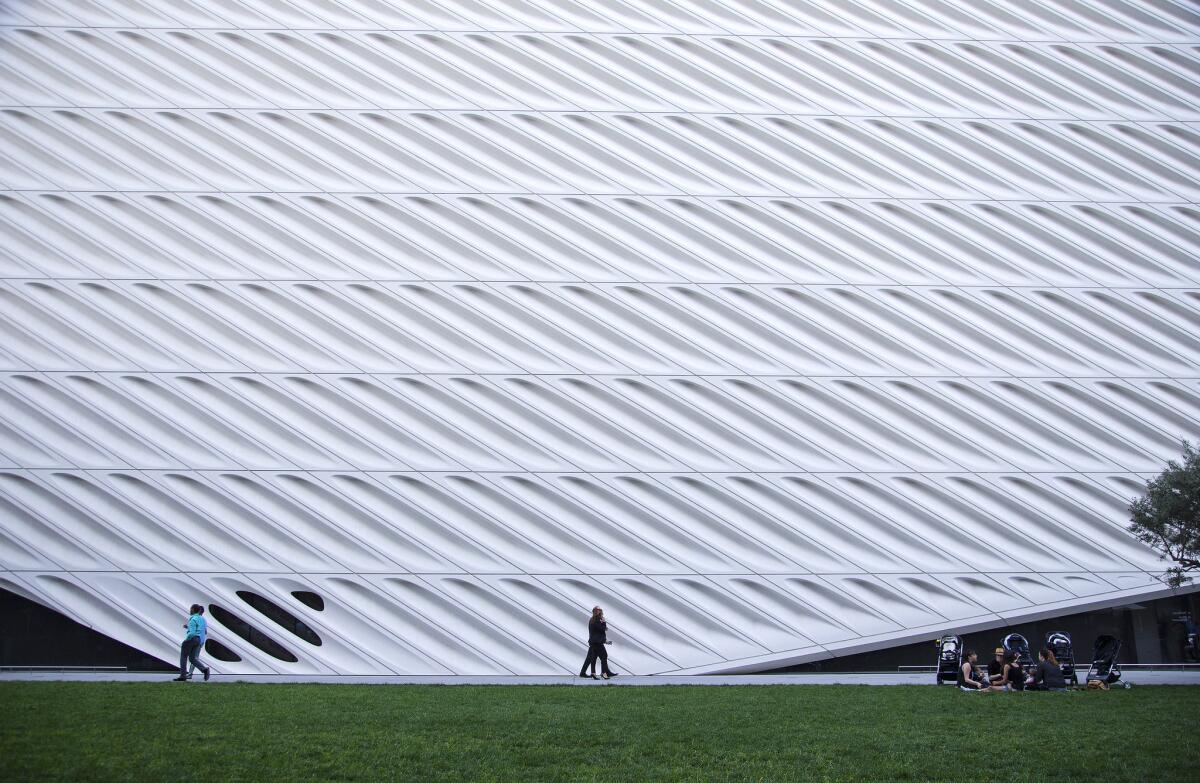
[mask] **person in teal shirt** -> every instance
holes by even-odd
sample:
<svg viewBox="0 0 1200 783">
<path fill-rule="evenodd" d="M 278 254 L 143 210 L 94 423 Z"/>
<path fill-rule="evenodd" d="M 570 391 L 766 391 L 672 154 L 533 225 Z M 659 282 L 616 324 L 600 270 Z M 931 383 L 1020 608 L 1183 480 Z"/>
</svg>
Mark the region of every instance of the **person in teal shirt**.
<svg viewBox="0 0 1200 783">
<path fill-rule="evenodd" d="M 207 636 L 207 625 L 203 616 L 205 608 L 198 604 L 193 604 L 190 609 L 190 615 L 186 626 L 186 635 L 181 645 L 180 674 L 174 681 L 187 681 L 187 670 L 189 659 L 193 666 L 202 670 L 205 682 L 210 678 L 211 669 L 199 662 L 199 655 Z"/>
</svg>

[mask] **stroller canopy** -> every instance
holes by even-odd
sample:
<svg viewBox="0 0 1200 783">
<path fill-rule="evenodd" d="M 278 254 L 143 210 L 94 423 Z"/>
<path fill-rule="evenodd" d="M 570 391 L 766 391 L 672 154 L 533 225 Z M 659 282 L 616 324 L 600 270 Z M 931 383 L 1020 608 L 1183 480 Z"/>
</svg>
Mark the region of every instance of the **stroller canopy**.
<svg viewBox="0 0 1200 783">
<path fill-rule="evenodd" d="M 1013 633 L 1006 636 L 1003 641 L 1002 646 L 1007 650 L 1019 653 L 1024 652 L 1028 652 L 1030 648 L 1027 639 L 1022 635 L 1017 633 Z"/>
<path fill-rule="evenodd" d="M 1108 635 L 1101 635 L 1095 641 L 1093 647 L 1093 660 L 1100 660 L 1112 657 L 1116 653 L 1120 646 L 1120 641 L 1115 637 Z"/>
</svg>

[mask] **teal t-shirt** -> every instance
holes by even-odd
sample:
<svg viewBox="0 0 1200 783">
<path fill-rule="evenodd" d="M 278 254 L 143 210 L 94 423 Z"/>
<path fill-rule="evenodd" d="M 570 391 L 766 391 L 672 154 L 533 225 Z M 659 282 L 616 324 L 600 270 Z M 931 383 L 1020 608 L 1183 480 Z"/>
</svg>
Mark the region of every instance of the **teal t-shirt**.
<svg viewBox="0 0 1200 783">
<path fill-rule="evenodd" d="M 189 618 L 185 640 L 195 637 L 198 637 L 202 646 L 206 641 L 206 622 L 202 615 L 198 614 L 194 614 Z"/>
</svg>

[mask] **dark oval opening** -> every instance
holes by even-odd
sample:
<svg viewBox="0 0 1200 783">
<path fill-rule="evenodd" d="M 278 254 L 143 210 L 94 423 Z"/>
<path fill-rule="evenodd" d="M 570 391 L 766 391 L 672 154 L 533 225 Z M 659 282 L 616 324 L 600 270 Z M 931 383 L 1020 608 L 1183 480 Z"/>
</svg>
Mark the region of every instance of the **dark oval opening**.
<svg viewBox="0 0 1200 783">
<path fill-rule="evenodd" d="M 320 646 L 322 642 L 319 636 L 301 620 L 270 600 L 258 594 L 248 591 L 237 591 L 237 595 L 249 605 L 284 629 L 301 639 L 315 646 Z"/>
<path fill-rule="evenodd" d="M 242 659 L 236 653 L 212 638 L 207 638 L 205 644 L 205 652 L 216 660 L 227 662 L 240 662 Z"/>
<path fill-rule="evenodd" d="M 303 604 L 316 611 L 323 611 L 325 605 L 322 597 L 314 592 L 308 591 L 293 591 L 291 595 Z"/>
<path fill-rule="evenodd" d="M 286 662 L 297 662 L 298 658 L 272 638 L 224 608 L 210 604 L 209 610 L 213 618 L 232 632 L 263 652 L 273 657 Z"/>
</svg>

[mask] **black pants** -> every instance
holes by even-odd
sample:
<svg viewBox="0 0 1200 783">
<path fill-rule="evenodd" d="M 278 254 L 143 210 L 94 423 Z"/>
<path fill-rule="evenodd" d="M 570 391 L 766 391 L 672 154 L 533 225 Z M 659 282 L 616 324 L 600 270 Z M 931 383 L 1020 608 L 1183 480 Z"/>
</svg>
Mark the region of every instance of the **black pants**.
<svg viewBox="0 0 1200 783">
<path fill-rule="evenodd" d="M 581 670 L 580 676 L 587 676 L 590 668 L 595 662 L 597 658 L 601 661 L 602 674 L 610 675 L 611 673 L 608 666 L 606 645 L 602 644 L 589 644 L 587 656 Z"/>
<path fill-rule="evenodd" d="M 199 659 L 199 655 L 202 648 L 199 637 L 192 637 L 187 639 L 181 644 L 180 673 L 180 677 L 186 677 L 189 659 L 202 672 L 208 672 L 208 667 L 200 663 Z"/>
</svg>

